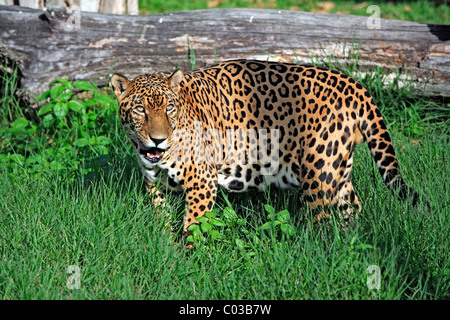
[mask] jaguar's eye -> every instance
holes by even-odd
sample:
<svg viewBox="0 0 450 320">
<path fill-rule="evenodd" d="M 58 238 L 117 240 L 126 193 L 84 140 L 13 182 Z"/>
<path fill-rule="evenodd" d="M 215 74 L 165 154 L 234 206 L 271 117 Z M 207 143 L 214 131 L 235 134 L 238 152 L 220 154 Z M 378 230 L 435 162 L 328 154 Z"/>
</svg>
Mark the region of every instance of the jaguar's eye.
<svg viewBox="0 0 450 320">
<path fill-rule="evenodd" d="M 144 113 L 144 107 L 140 106 L 138 106 L 134 108 L 134 112 L 135 111 L 139 113 Z"/>
<path fill-rule="evenodd" d="M 166 111 L 169 112 L 170 112 L 174 110 L 175 108 L 173 104 L 169 104 L 168 106 L 167 104 Z"/>
</svg>

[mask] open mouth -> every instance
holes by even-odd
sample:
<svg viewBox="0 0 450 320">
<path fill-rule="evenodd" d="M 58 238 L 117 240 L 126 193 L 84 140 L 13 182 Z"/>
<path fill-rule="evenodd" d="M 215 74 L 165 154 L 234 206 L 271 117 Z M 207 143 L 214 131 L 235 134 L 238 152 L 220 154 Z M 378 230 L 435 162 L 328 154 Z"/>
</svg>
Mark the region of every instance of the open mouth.
<svg viewBox="0 0 450 320">
<path fill-rule="evenodd" d="M 165 150 L 159 148 L 153 147 L 150 148 L 146 147 L 141 143 L 139 143 L 139 153 L 144 156 L 145 159 L 153 163 L 156 163 L 160 161 L 163 155 Z"/>
</svg>

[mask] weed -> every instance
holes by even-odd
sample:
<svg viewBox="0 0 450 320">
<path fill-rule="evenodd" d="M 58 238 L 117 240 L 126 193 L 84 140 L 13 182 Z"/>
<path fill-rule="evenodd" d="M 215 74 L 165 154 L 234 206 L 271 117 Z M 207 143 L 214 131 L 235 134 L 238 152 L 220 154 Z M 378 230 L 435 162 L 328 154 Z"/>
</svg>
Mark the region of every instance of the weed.
<svg viewBox="0 0 450 320">
<path fill-rule="evenodd" d="M 0 129 L 0 141 L 3 151 L 0 155 L 0 163 L 8 167 L 19 165 L 32 175 L 40 174 L 48 169 L 57 172 L 68 171 L 76 172 L 82 170 L 87 174 L 83 159 L 88 159 L 101 156 L 104 161 L 106 155 L 110 154 L 112 142 L 111 135 L 111 127 L 117 127 L 117 102 L 109 95 L 103 93 L 93 85 L 85 81 L 77 81 L 71 82 L 64 79 L 57 79 L 50 84 L 50 89 L 44 92 L 38 97 L 37 102 L 46 101 L 37 113 L 38 121 L 34 122 L 28 119 L 22 114 L 4 129 Z M 91 98 L 80 101 L 78 97 L 84 95 Z"/>
</svg>

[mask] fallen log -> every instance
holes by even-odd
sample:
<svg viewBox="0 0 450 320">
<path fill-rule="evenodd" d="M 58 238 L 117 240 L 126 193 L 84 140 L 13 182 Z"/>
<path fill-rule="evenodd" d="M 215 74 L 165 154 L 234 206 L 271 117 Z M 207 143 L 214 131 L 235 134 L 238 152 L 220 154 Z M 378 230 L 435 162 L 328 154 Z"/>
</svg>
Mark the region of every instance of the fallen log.
<svg viewBox="0 0 450 320">
<path fill-rule="evenodd" d="M 330 56 L 344 64 L 348 62 L 350 52 L 358 52 L 358 64 L 364 71 L 379 66 L 386 66 L 387 70 L 405 72 L 412 77 L 413 84 L 420 95 L 450 97 L 450 25 L 430 25 L 408 22 L 347 15 L 338 15 L 276 10 L 250 9 L 217 9 L 134 16 L 71 11 L 61 7 L 53 7 L 43 11 L 14 6 L 0 6 L 0 56 L 16 61 L 20 67 L 21 78 L 20 87 L 29 96 L 35 96 L 47 89 L 50 82 L 57 78 L 67 77 L 73 80 L 94 80 L 100 86 L 106 85 L 111 72 L 120 72 L 132 77 L 142 73 L 172 70 L 177 67 L 189 68 L 189 59 L 195 59 L 197 66 L 235 58 L 273 59 L 287 61 L 297 60 L 301 63 L 311 63 L 311 56 L 323 58 Z"/>
</svg>

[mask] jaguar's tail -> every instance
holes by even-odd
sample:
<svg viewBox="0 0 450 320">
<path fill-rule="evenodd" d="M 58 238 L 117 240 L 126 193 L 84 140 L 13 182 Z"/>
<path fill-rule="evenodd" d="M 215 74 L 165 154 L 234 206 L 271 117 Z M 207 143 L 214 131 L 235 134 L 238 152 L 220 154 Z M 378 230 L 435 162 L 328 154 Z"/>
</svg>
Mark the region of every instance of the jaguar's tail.
<svg viewBox="0 0 450 320">
<path fill-rule="evenodd" d="M 418 192 L 406 185 L 401 175 L 398 162 L 393 145 L 384 120 L 379 109 L 374 102 L 372 98 L 369 98 L 370 102 L 365 103 L 365 108 L 361 108 L 357 117 L 359 128 L 365 141 L 366 141 L 385 184 L 389 190 L 398 196 L 400 200 L 407 200 L 415 207 L 418 202 L 420 197 Z M 428 202 L 424 201 L 428 206 Z M 369 96 L 367 92 L 366 97 Z"/>
</svg>

